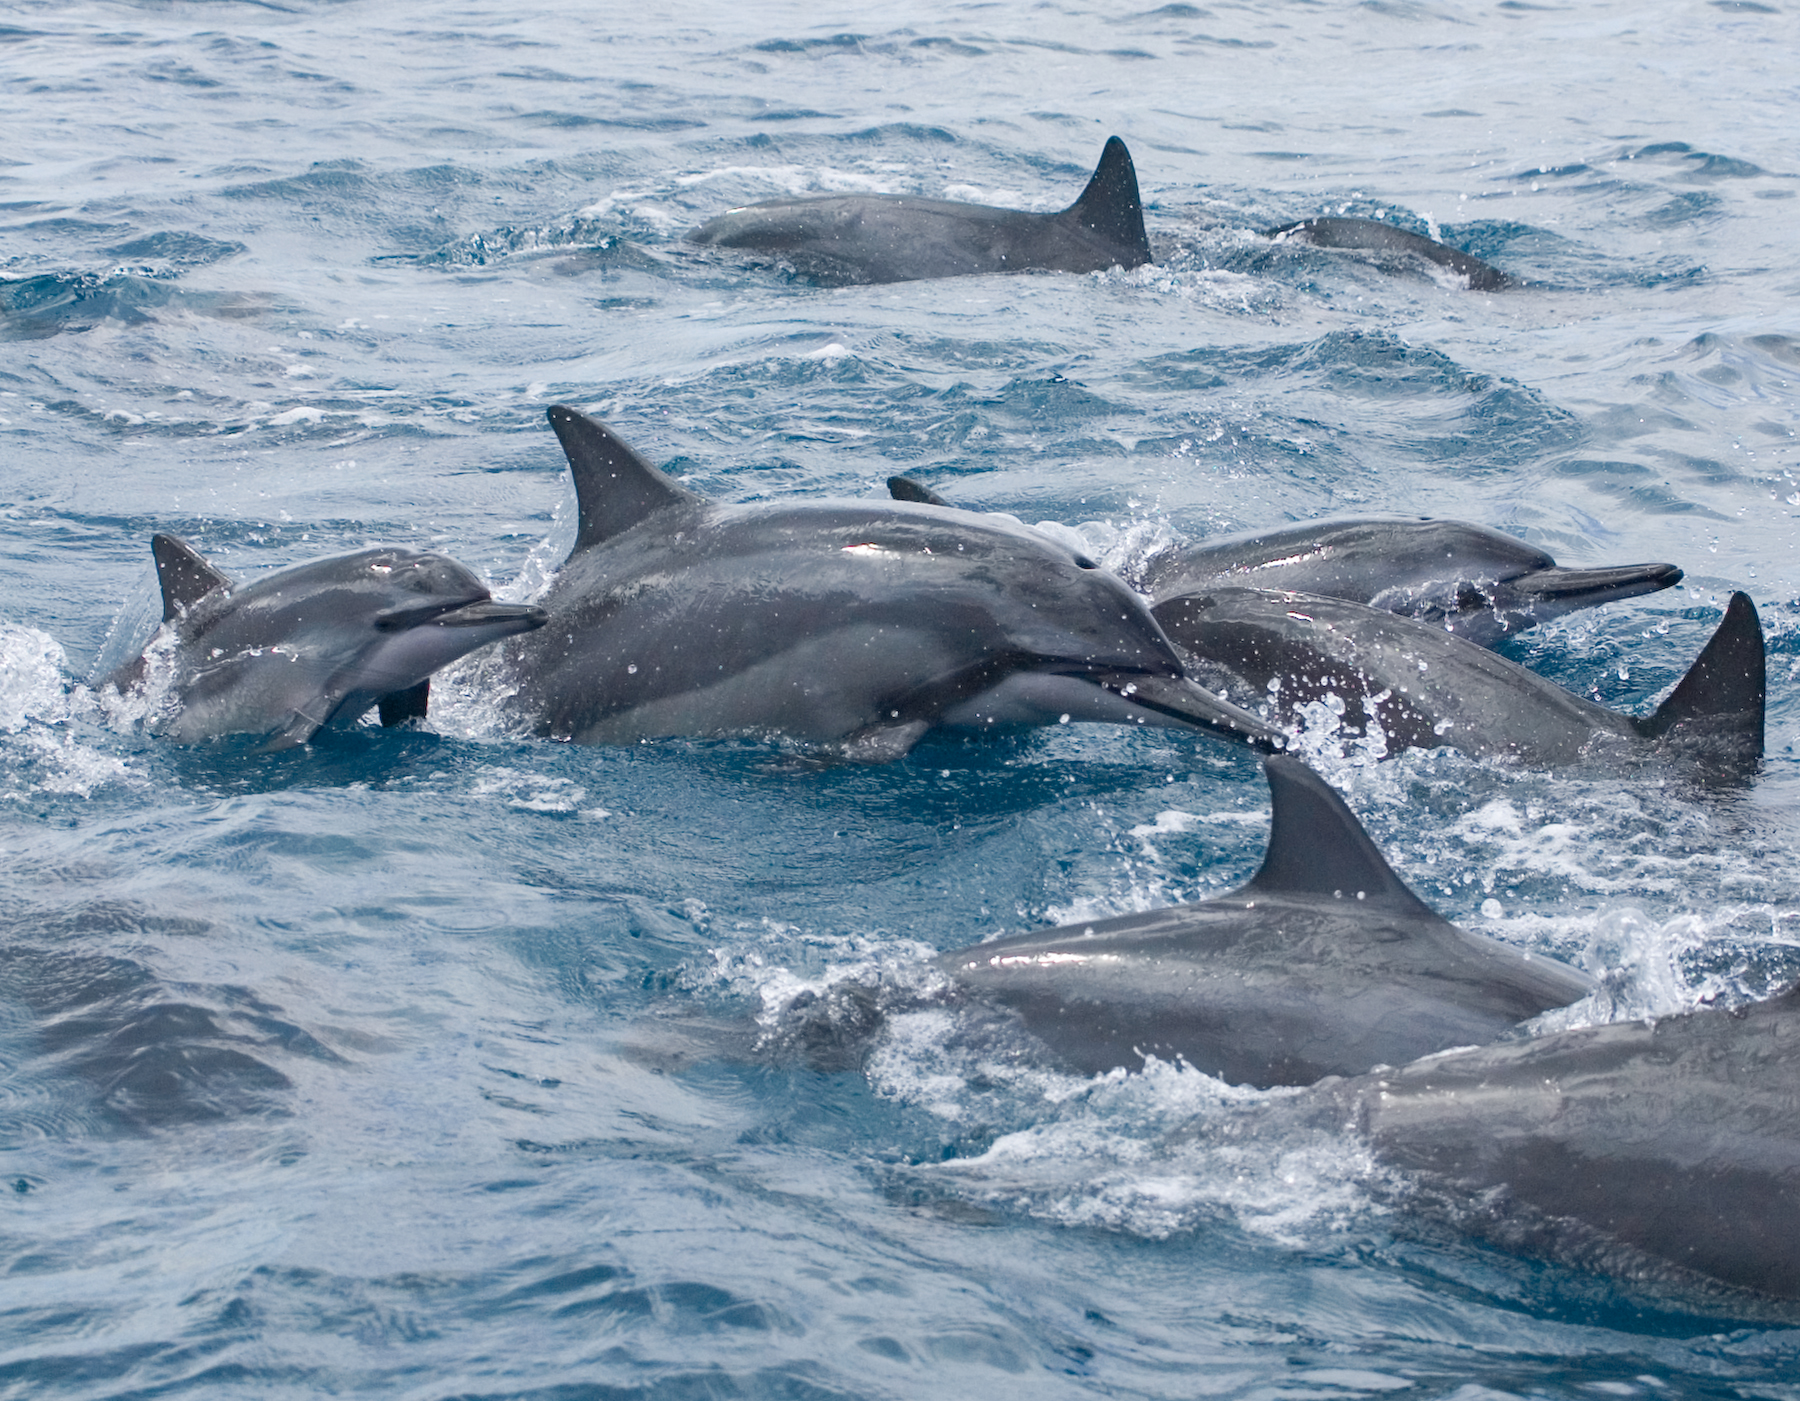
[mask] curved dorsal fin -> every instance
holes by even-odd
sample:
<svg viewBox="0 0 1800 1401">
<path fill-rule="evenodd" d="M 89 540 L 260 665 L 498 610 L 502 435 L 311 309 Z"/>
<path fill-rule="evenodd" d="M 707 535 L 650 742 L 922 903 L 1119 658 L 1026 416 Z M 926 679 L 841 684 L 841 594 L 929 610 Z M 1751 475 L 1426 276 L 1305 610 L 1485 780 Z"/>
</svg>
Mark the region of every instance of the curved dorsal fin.
<svg viewBox="0 0 1800 1401">
<path fill-rule="evenodd" d="M 1724 774 L 1750 771 L 1763 754 L 1766 695 L 1766 647 L 1758 613 L 1749 596 L 1734 591 L 1713 637 L 1673 691 L 1652 715 L 1636 720 L 1637 729 L 1651 739 L 1669 738 L 1709 760 Z"/>
<path fill-rule="evenodd" d="M 891 498 L 897 501 L 910 502 L 945 507 L 949 507 L 950 503 L 923 485 L 905 476 L 892 476 L 886 480 Z"/>
<path fill-rule="evenodd" d="M 1128 269 L 1153 261 L 1144 225 L 1140 195 L 1134 165 L 1124 142 L 1114 135 L 1106 143 L 1096 169 L 1080 197 L 1058 217 L 1078 224 L 1119 249 L 1119 264 Z"/>
<path fill-rule="evenodd" d="M 1336 791 L 1304 763 L 1285 756 L 1269 756 L 1263 761 L 1272 796 L 1271 834 L 1264 863 L 1254 879 L 1235 893 L 1240 896 L 1310 895 L 1341 898 L 1442 920 L 1399 879 Z"/>
<path fill-rule="evenodd" d="M 163 622 L 169 622 L 192 608 L 200 599 L 217 590 L 231 588 L 231 579 L 209 563 L 191 546 L 177 537 L 165 534 L 154 534 L 151 541 L 163 602 Z"/>
<path fill-rule="evenodd" d="M 563 404 L 549 407 L 546 413 L 568 459 L 578 499 L 579 521 L 573 555 L 615 536 L 659 510 L 703 499 L 652 466 L 596 419 Z"/>
</svg>

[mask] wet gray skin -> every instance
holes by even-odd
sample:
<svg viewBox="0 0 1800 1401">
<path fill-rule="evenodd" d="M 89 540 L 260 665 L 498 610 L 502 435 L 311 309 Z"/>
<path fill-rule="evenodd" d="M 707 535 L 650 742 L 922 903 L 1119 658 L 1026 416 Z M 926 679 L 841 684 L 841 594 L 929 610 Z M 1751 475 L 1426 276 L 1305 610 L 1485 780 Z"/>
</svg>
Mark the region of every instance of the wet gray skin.
<svg viewBox="0 0 1800 1401">
<path fill-rule="evenodd" d="M 1470 254 L 1412 232 L 1379 221 L 1354 218 L 1319 216 L 1265 231 L 1264 236 L 1278 242 L 1300 242 L 1324 248 L 1407 254 L 1431 262 L 1463 277 L 1471 291 L 1500 290 L 1521 285 L 1519 281 Z"/>
<path fill-rule="evenodd" d="M 1586 1028 L 1519 1042 L 1451 1052 L 1314 1092 L 1337 1120 L 1359 1126 L 1384 1164 L 1420 1173 L 1447 1196 L 1454 1220 L 1507 1246 L 1560 1257 L 1604 1272 L 1655 1279 L 1644 1257 L 1680 1272 L 1785 1300 L 1800 1298 L 1800 996 L 1800 988 L 1738 1010 L 1702 1009 L 1683 1016 Z"/>
<path fill-rule="evenodd" d="M 1354 733 L 1378 723 L 1390 754 L 1403 748 L 1452 746 L 1471 754 L 1506 756 L 1540 768 L 1591 760 L 1616 763 L 1667 762 L 1702 780 L 1731 782 L 1753 774 L 1762 755 L 1765 683 L 1764 639 L 1754 605 L 1745 594 L 1734 593 L 1715 635 L 1674 692 L 1650 716 L 1628 716 L 1578 697 L 1523 667 L 1434 626 L 1343 600 L 1279 591 L 1235 588 L 1212 590 L 1159 602 L 1154 611 L 1171 637 L 1189 653 L 1197 675 L 1246 703 L 1253 697 L 1287 725 L 1297 725 L 1310 701 L 1341 706 L 1342 725 Z"/>
<path fill-rule="evenodd" d="M 1151 261 L 1135 172 L 1124 142 L 1110 137 L 1088 186 L 1072 206 L 1058 213 L 1037 214 L 986 206 L 897 195 L 851 195 L 774 200 L 728 211 L 687 234 L 690 243 L 774 257 L 822 284 L 850 285 L 1029 270 L 1087 272 L 1118 266 L 1129 269 Z"/>
<path fill-rule="evenodd" d="M 664 736 L 781 735 L 868 762 L 899 757 L 933 726 L 992 727 L 1087 721 L 1185 728 L 1272 748 L 1281 741 L 1265 724 L 1185 679 L 1178 656 L 1139 596 L 1088 560 L 1031 531 L 969 513 L 882 502 L 834 501 L 726 506 L 707 502 L 645 462 L 597 421 L 564 406 L 548 412 L 569 459 L 581 509 L 576 546 L 541 600 L 551 622 L 507 647 L 508 667 L 517 690 L 502 701 L 531 733 L 587 744 L 628 743 Z"/>
<path fill-rule="evenodd" d="M 174 536 L 156 535 L 152 542 L 163 597 L 165 638 L 171 631 L 169 704 L 151 721 L 154 731 L 183 744 L 230 735 L 264 736 L 269 750 L 298 746 L 335 719 L 352 720 L 378 705 L 386 725 L 426 714 L 430 674 L 481 646 L 543 625 L 545 614 L 534 606 L 493 602 L 485 585 L 465 567 L 441 555 L 388 546 L 302 564 L 238 586 Z M 143 682 L 156 642 L 146 653 L 105 682 L 125 691 Z"/>
<path fill-rule="evenodd" d="M 1141 1067 L 1146 1056 L 1182 1061 L 1230 1082 L 1262 1087 L 1309 1084 L 1329 1075 L 1351 1075 L 1451 1047 L 1489 1041 L 1523 1020 L 1586 995 L 1590 981 L 1575 969 L 1460 930 L 1439 917 L 1400 881 L 1336 793 L 1300 761 L 1276 756 L 1265 760 L 1274 808 L 1265 864 L 1250 884 L 1214 900 L 998 939 L 941 956 L 938 963 L 964 991 L 1010 1007 L 1062 1063 L 1084 1074 Z"/>
<path fill-rule="evenodd" d="M 1572 611 L 1665 589 L 1680 581 L 1683 572 L 1672 564 L 1648 563 L 1585 569 L 1563 568 L 1546 552 L 1498 531 L 1457 521 L 1401 517 L 1366 517 L 1301 523 L 1273 530 L 1244 532 L 1173 550 L 1151 559 L 1141 583 L 1156 601 L 1227 586 L 1291 590 L 1348 600 L 1438 625 L 1487 647 L 1509 634 Z"/>
</svg>

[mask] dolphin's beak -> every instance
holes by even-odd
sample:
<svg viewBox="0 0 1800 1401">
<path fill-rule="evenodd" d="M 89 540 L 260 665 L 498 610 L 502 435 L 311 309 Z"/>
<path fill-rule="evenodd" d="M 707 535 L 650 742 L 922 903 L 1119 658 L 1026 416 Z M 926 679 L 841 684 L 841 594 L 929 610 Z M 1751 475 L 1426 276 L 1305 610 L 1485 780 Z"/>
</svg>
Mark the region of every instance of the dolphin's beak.
<svg viewBox="0 0 1800 1401">
<path fill-rule="evenodd" d="M 1647 563 L 1591 569 L 1550 568 L 1533 572 L 1509 581 L 1510 588 L 1522 594 L 1578 606 L 1632 597 L 1665 589 L 1679 582 L 1684 572 L 1675 565 L 1664 563 Z"/>
<path fill-rule="evenodd" d="M 388 610 L 376 616 L 375 627 L 382 632 L 398 632 L 424 626 L 461 627 L 492 627 L 502 629 L 501 636 L 536 630 L 548 621 L 547 611 L 535 605 L 502 603 L 485 597 L 463 603 L 437 603 Z"/>
<path fill-rule="evenodd" d="M 1284 749 L 1287 738 L 1251 713 L 1219 697 L 1192 680 L 1137 673 L 1097 673 L 1086 678 L 1133 704 L 1172 721 L 1252 746 L 1265 753 Z"/>
</svg>

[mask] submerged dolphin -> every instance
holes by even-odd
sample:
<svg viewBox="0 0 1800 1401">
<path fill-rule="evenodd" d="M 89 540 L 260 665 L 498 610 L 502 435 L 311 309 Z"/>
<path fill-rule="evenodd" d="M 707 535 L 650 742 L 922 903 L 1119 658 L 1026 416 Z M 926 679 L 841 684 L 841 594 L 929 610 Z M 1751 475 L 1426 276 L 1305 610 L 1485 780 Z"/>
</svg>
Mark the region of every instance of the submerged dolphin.
<svg viewBox="0 0 1800 1401">
<path fill-rule="evenodd" d="M 1123 141 L 1110 137 L 1087 187 L 1072 206 L 1056 214 L 1037 214 L 987 206 L 898 195 L 845 195 L 769 201 L 728 211 L 688 233 L 689 242 L 774 256 L 820 282 L 841 285 L 881 283 L 972 274 L 1034 270 L 1088 272 L 1117 266 L 1129 269 L 1152 261 L 1134 167 Z"/>
<path fill-rule="evenodd" d="M 1146 1056 L 1181 1060 L 1227 1081 L 1262 1086 L 1310 1084 L 1328 1075 L 1351 1075 L 1451 1047 L 1490 1041 L 1522 1020 L 1586 996 L 1590 981 L 1568 966 L 1462 931 L 1439 917 L 1400 881 L 1331 786 L 1296 759 L 1265 759 L 1274 812 L 1265 863 L 1252 881 L 1229 895 L 1204 902 L 998 939 L 940 956 L 939 965 L 964 989 L 1012 1008 L 1061 1060 L 1083 1074 L 1141 1065 Z"/>
<path fill-rule="evenodd" d="M 1366 732 L 1378 724 L 1390 753 L 1405 747 L 1453 746 L 1471 754 L 1508 756 L 1543 767 L 1590 759 L 1664 759 L 1681 763 L 1702 778 L 1729 782 L 1754 772 L 1764 749 L 1765 651 L 1760 621 L 1748 595 L 1734 592 L 1713 638 L 1671 694 L 1650 716 L 1627 716 L 1568 692 L 1516 663 L 1430 625 L 1343 600 L 1276 590 L 1222 588 L 1165 600 L 1153 610 L 1171 637 L 1194 657 L 1202 675 L 1217 682 L 1216 669 L 1241 679 L 1287 724 L 1295 724 L 1302 707 L 1317 700 L 1339 707 L 1344 727 Z"/>
<path fill-rule="evenodd" d="M 445 556 L 388 546 L 303 564 L 237 586 L 179 538 L 159 533 L 151 540 L 163 599 L 164 630 L 143 655 L 106 680 L 122 691 L 139 684 L 169 688 L 150 724 L 153 730 L 184 744 L 227 735 L 265 736 L 270 750 L 302 745 L 333 718 L 353 719 L 378 705 L 385 725 L 425 715 L 431 673 L 486 643 L 542 626 L 546 615 L 535 606 L 497 603 L 470 570 Z"/>
<path fill-rule="evenodd" d="M 665 736 L 783 735 L 874 762 L 903 755 L 929 728 L 1093 721 L 1192 728 L 1272 748 L 1281 741 L 1265 724 L 1185 679 L 1180 660 L 1139 596 L 1088 560 L 1035 532 L 972 513 L 861 500 L 721 505 L 708 502 L 648 464 L 595 419 L 560 405 L 547 412 L 569 460 L 580 507 L 576 545 L 542 599 L 550 625 L 509 645 L 507 658 L 516 689 L 503 701 L 533 734 L 584 743 L 625 743 Z"/>
<path fill-rule="evenodd" d="M 1277 242 L 1301 242 L 1324 248 L 1385 252 L 1397 252 L 1417 256 L 1462 276 L 1472 291 L 1494 291 L 1519 286 L 1518 280 L 1469 254 L 1426 237 L 1380 221 L 1354 218 L 1317 216 L 1265 231 L 1263 235 Z"/>
<path fill-rule="evenodd" d="M 1420 517 L 1362 517 L 1299 523 L 1273 530 L 1244 532 L 1169 551 L 1150 560 L 1141 583 L 1156 601 L 1231 585 L 1295 591 L 1348 600 L 1433 623 L 1486 647 L 1508 634 L 1578 609 L 1666 589 L 1682 579 L 1682 570 L 1668 563 L 1646 563 L 1587 569 L 1560 567 L 1548 553 L 1514 537 L 1475 524 Z"/>
<path fill-rule="evenodd" d="M 1798 987 L 1769 1000 L 1734 1010 L 1702 1009 L 1683 1016 L 1590 1027 L 1523 1041 L 1447 1053 L 1315 1091 L 1337 1122 L 1358 1126 L 1384 1164 L 1418 1172 L 1448 1193 L 1457 1221 L 1504 1244 L 1644 1279 L 1646 1258 L 1683 1273 L 1786 1300 L 1800 1300 L 1800 991 Z"/>
<path fill-rule="evenodd" d="M 1521 540 L 1481 526 L 1435 518 L 1395 516 L 1311 521 L 1265 531 L 1247 531 L 1167 551 L 1149 560 L 1137 582 L 1158 602 L 1216 587 L 1243 586 L 1289 590 L 1343 599 L 1434 623 L 1489 647 L 1503 636 L 1572 611 L 1668 588 L 1684 575 L 1674 564 L 1652 563 L 1585 569 L 1562 568 L 1549 554 Z M 946 506 L 951 504 L 913 479 L 890 476 L 887 487 L 894 499 Z"/>
</svg>

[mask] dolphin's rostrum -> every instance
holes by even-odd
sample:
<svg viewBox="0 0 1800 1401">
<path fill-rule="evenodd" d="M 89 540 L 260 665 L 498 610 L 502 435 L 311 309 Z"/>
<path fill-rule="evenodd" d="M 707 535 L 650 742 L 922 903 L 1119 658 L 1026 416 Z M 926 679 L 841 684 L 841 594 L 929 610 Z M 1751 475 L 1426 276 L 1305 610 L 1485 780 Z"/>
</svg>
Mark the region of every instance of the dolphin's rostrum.
<svg viewBox="0 0 1800 1401">
<path fill-rule="evenodd" d="M 1265 724 L 1193 683 L 1142 599 L 1090 560 L 1037 533 L 981 515 L 887 502 L 836 500 L 725 505 L 708 502 L 646 462 L 594 418 L 558 405 L 547 412 L 569 460 L 580 507 L 575 547 L 541 600 L 551 622 L 507 648 L 512 690 L 503 702 L 531 733 L 592 745 L 674 736 L 781 735 L 869 762 L 898 757 L 936 725 L 976 727 L 1085 721 L 1191 728 L 1269 748 L 1281 742 Z"/>
<path fill-rule="evenodd" d="M 384 725 L 425 715 L 431 673 L 483 645 L 542 625 L 546 615 L 533 605 L 494 603 L 486 586 L 464 566 L 442 555 L 385 546 L 301 564 L 238 586 L 177 537 L 159 533 L 151 540 L 163 599 L 164 630 L 142 656 L 106 680 L 123 692 L 141 684 L 156 691 L 150 728 L 183 744 L 230 735 L 262 736 L 271 750 L 303 744 L 334 718 L 353 719 L 378 705 Z"/>
<path fill-rule="evenodd" d="M 939 964 L 964 990 L 1012 1008 L 1061 1061 L 1081 1073 L 1140 1067 L 1148 1056 L 1182 1061 L 1227 1081 L 1262 1086 L 1310 1084 L 1328 1075 L 1352 1075 L 1450 1047 L 1489 1041 L 1531 1016 L 1584 997 L 1591 983 L 1572 967 L 1457 929 L 1406 888 L 1330 785 L 1296 759 L 1266 758 L 1273 813 L 1268 850 L 1258 875 L 1232 894 L 1207 901 L 996 939 L 940 956 Z"/>
</svg>

